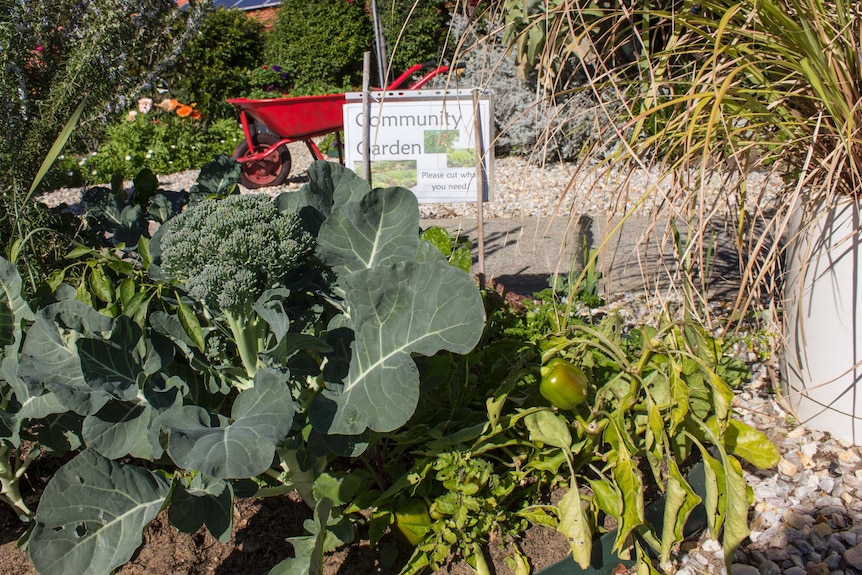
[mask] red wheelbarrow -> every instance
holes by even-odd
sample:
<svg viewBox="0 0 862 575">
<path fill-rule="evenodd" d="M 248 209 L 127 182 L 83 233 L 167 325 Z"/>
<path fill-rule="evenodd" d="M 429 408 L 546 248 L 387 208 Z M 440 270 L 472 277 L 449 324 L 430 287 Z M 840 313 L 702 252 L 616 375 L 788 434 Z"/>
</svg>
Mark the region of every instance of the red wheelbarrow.
<svg viewBox="0 0 862 575">
<path fill-rule="evenodd" d="M 291 156 L 285 144 L 300 141 L 305 142 L 312 156 L 317 159 L 325 159 L 313 139 L 335 132 L 339 160 L 343 162 L 342 149 L 339 134 L 343 129 L 343 108 L 346 98 L 344 94 L 322 95 L 252 100 L 243 98 L 226 100 L 239 109 L 240 121 L 245 137 L 235 150 L 232 156 L 242 165 L 241 184 L 250 189 L 283 184 L 291 171 Z M 449 70 L 450 66 L 437 66 L 433 62 L 414 65 L 386 87 L 387 91 L 397 89 L 413 75 L 424 70 L 431 70 L 406 89 L 413 90 L 419 89 L 432 78 Z M 455 67 L 461 69 L 463 64 Z"/>
</svg>

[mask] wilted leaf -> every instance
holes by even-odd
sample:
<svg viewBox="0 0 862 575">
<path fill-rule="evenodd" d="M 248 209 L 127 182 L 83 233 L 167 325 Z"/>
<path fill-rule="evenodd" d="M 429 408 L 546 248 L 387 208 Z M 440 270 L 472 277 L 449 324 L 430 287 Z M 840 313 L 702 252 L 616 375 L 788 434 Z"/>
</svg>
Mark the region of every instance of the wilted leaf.
<svg viewBox="0 0 862 575">
<path fill-rule="evenodd" d="M 677 464 L 673 458 L 668 458 L 668 479 L 665 500 L 662 541 L 661 558 L 663 562 L 668 560 L 672 547 L 683 539 L 685 525 L 691 513 L 701 500 L 679 471 Z"/>
<path fill-rule="evenodd" d="M 573 558 L 582 569 L 587 569 L 590 564 L 592 548 L 592 532 L 584 511 L 574 478 L 573 479 L 569 490 L 558 503 L 559 519 L 558 531 L 568 538 L 569 543 Z"/>
</svg>

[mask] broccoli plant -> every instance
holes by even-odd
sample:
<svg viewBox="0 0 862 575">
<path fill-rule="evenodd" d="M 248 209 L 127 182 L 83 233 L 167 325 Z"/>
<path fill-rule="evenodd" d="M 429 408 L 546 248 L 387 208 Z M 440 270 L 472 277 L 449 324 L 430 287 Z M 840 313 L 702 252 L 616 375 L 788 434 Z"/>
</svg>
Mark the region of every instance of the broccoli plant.
<svg viewBox="0 0 862 575">
<path fill-rule="evenodd" d="M 267 290 L 284 284 L 290 275 L 308 260 L 314 249 L 314 239 L 304 228 L 298 215 L 279 211 L 270 199 L 263 195 L 234 195 L 224 199 L 199 202 L 168 222 L 160 231 L 157 244 L 161 259 L 161 271 L 182 283 L 190 296 L 206 305 L 208 309 L 219 312 L 227 325 L 249 380 L 253 379 L 260 365 L 258 353 L 266 345 L 267 325 L 254 308 L 256 301 Z"/>
</svg>

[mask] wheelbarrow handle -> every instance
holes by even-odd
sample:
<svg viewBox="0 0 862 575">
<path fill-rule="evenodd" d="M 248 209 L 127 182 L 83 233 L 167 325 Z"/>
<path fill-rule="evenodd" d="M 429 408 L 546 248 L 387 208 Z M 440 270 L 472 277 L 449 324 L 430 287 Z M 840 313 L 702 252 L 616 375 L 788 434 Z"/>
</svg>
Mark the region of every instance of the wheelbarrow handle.
<svg viewBox="0 0 862 575">
<path fill-rule="evenodd" d="M 436 62 L 423 62 L 412 66 L 405 71 L 397 78 L 387 86 L 386 90 L 393 90 L 399 87 L 414 74 L 422 70 L 428 70 L 436 67 Z"/>
<path fill-rule="evenodd" d="M 445 65 L 437 67 L 409 87 L 410 90 L 415 90 L 420 88 L 433 78 L 439 75 L 447 72 L 451 69 L 458 71 L 464 69 L 465 65 L 464 63 L 458 63 L 451 67 Z"/>
</svg>

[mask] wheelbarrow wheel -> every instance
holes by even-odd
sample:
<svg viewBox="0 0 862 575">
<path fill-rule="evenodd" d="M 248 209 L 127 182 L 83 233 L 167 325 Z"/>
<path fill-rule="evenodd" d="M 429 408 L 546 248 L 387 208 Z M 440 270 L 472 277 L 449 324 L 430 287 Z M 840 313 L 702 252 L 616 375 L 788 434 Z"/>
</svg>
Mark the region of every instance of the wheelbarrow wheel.
<svg viewBox="0 0 862 575">
<path fill-rule="evenodd" d="M 260 160 L 253 162 L 241 162 L 241 184 L 248 189 L 254 189 L 262 187 L 281 185 L 287 178 L 291 169 L 291 156 L 286 146 L 282 145 Z M 265 151 L 280 140 L 276 135 L 268 133 L 259 133 L 253 136 L 254 153 Z M 248 143 L 244 140 L 235 150 L 233 156 L 236 160 L 249 155 Z"/>
</svg>

